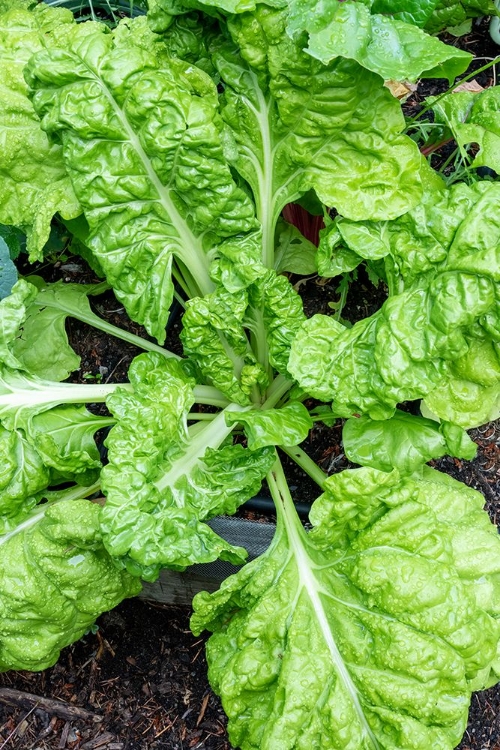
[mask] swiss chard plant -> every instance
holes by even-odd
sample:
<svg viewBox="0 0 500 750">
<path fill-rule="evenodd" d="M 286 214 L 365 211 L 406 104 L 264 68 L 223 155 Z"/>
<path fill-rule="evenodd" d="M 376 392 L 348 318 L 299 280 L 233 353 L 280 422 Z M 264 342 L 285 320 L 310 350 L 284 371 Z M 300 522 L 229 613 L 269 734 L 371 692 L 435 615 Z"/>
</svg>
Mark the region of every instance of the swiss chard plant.
<svg viewBox="0 0 500 750">
<path fill-rule="evenodd" d="M 330 2 L 153 0 L 147 17 L 122 20 L 114 29 L 93 19 L 78 24 L 69 10 L 23 0 L 0 0 L 0 223 L 0 454 L 0 669 L 41 669 L 54 663 L 60 650 L 86 632 L 98 615 L 157 578 L 162 568 L 179 569 L 220 558 L 244 567 L 214 594 L 199 594 L 194 601 L 193 632 L 213 631 L 208 644 L 209 677 L 228 714 L 230 740 L 243 750 L 309 748 L 353 750 L 452 750 L 463 736 L 471 691 L 495 684 L 500 675 L 500 542 L 478 493 L 425 465 L 446 454 L 471 460 L 477 450 L 465 430 L 498 417 L 500 402 L 500 233 L 497 183 L 470 177 L 474 167 L 500 158 L 486 110 L 496 109 L 496 89 L 474 102 L 428 103 L 467 161 L 469 179 L 450 185 L 428 163 L 407 130 L 400 104 L 383 81 L 427 77 L 454 78 L 467 69 L 471 56 L 427 34 L 495 9 L 491 3 Z M 298 275 L 342 276 L 341 289 L 361 265 L 385 287 L 387 297 L 377 312 L 349 326 L 338 312 L 307 318 L 292 280 Z M 127 383 L 63 383 L 80 364 L 65 332 L 71 317 L 145 350 L 131 362 Z M 206 521 L 219 514 L 233 515 L 265 482 L 276 505 L 276 535 L 266 554 L 246 565 L 246 551 L 220 538 Z M 12 261 L 25 246 L 30 262 L 42 260 L 53 221 L 65 226 L 73 245 L 103 281 L 95 285 L 49 284 Z M 328 478 L 301 447 L 317 419 L 344 418 L 345 454 L 361 467 Z M 298 519 L 280 457 L 284 453 L 319 485 L 307 531 Z M 148 336 L 142 338 L 110 325 L 93 312 L 88 298 L 110 289 Z M 293 224 L 293 203 L 324 222 L 318 248 Z M 174 298 L 182 308 L 182 356 L 170 351 L 166 327 Z M 105 428 L 108 455 L 103 467 L 94 434 Z M 423 417 L 399 409 L 407 401 L 422 402 Z M 107 407 L 98 416 L 84 406 L 99 402 Z M 479 154 L 469 159 L 470 142 L 481 145 Z"/>
</svg>

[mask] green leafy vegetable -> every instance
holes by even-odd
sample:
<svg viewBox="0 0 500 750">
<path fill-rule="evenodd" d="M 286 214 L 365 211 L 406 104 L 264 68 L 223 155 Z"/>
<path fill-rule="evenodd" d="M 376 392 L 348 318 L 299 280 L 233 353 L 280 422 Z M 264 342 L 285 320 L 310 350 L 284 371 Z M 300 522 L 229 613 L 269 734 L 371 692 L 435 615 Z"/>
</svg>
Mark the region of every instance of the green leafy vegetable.
<svg viewBox="0 0 500 750">
<path fill-rule="evenodd" d="M 60 146 L 52 144 L 41 129 L 39 120 L 28 97 L 28 90 L 23 75 L 23 69 L 33 53 L 61 42 L 74 21 L 71 13 L 64 9 L 54 9 L 41 2 L 30 11 L 17 4 L 0 15 L 0 128 L 2 132 L 2 148 L 0 154 L 0 222 L 22 228 L 27 234 L 27 248 L 32 259 L 39 259 L 44 245 L 49 236 L 51 218 L 58 211 L 67 218 L 78 216 L 80 210 L 64 167 Z"/>
<path fill-rule="evenodd" d="M 495 86 L 478 93 L 463 91 L 457 92 L 434 103 L 433 108 L 436 122 L 440 122 L 447 126 L 461 150 L 463 156 L 467 161 L 467 153 L 465 146 L 472 143 L 477 144 L 479 148 L 471 163 L 471 167 L 487 166 L 500 173 L 500 87 Z"/>
<path fill-rule="evenodd" d="M 4 239 L 0 237 L 0 300 L 7 296 L 11 293 L 12 289 L 18 278 L 17 270 L 11 258 L 9 248 Z"/>
<path fill-rule="evenodd" d="M 374 12 L 378 4 L 367 3 L 345 0 L 341 3 L 331 0 L 322 4 L 320 10 L 314 0 L 291 0 L 289 29 L 292 34 L 307 31 L 309 35 L 308 53 L 327 64 L 340 57 L 353 59 L 365 67 L 386 79 L 397 80 L 415 80 L 420 77 L 446 77 L 451 81 L 466 69 L 471 59 L 468 53 L 445 45 L 439 40 L 426 34 L 414 25 L 387 15 Z M 419 12 L 420 20 L 425 20 L 425 15 Z M 383 4 L 382 11 L 387 11 Z"/>
<path fill-rule="evenodd" d="M 85 493 L 68 490 L 57 499 L 33 510 L 28 518 L 0 538 L 0 669 L 43 669 L 55 663 L 61 649 L 82 636 L 101 613 L 115 606 L 124 598 L 139 593 L 140 587 L 138 580 L 117 569 L 103 548 L 99 528 L 99 507 L 85 500 L 73 499 Z"/>
<path fill-rule="evenodd" d="M 195 400 L 192 382 L 179 363 L 149 352 L 135 359 L 129 371 L 133 393 L 119 389 L 107 402 L 118 421 L 106 441 L 109 451 L 109 463 L 102 471 L 103 489 L 108 499 L 101 512 L 101 526 L 106 549 L 132 573 L 153 581 L 162 567 L 183 568 L 190 564 L 213 561 L 219 557 L 241 564 L 246 557 L 245 550 L 230 545 L 214 533 L 203 521 L 220 513 L 234 513 L 239 505 L 256 493 L 264 476 L 273 460 L 273 450 L 247 451 L 240 445 L 224 444 L 234 427 L 226 425 L 224 410 L 200 429 L 188 428 L 189 410 Z"/>
<path fill-rule="evenodd" d="M 394 222 L 366 222 L 358 226 L 339 220 L 330 230 L 336 239 L 332 244 L 333 249 L 341 235 L 350 252 L 360 257 L 381 258 L 384 254 L 390 295 L 378 312 L 346 329 L 333 319 L 320 315 L 307 320 L 293 343 L 289 371 L 310 394 L 325 400 L 334 399 L 335 412 L 343 417 L 362 412 L 376 419 L 391 417 L 397 403 L 405 400 L 423 398 L 455 377 L 455 363 L 466 359 L 471 348 L 481 341 L 499 341 L 495 326 L 500 279 L 499 230 L 497 218 L 498 184 L 478 183 L 471 187 L 459 184 L 446 191 L 428 194 L 420 206 Z M 442 417 L 469 428 L 467 414 L 450 416 Z M 496 373 L 488 383 L 498 393 L 500 381 Z"/>
<path fill-rule="evenodd" d="M 271 750 L 277 747 L 372 748 L 452 749 L 458 742 L 465 726 L 471 688 L 491 684 L 499 636 L 497 587 L 500 568 L 500 543 L 495 529 L 482 509 L 481 495 L 428 469 L 421 480 L 401 479 L 396 471 L 388 474 L 365 468 L 329 477 L 311 512 L 312 531 L 308 533 L 298 524 L 284 479 L 276 465 L 269 479 L 279 514 L 276 536 L 268 552 L 222 583 L 218 593 L 196 595 L 191 626 L 196 635 L 206 628 L 214 632 L 207 645 L 210 679 L 228 714 L 230 741 L 243 750 Z M 488 558 L 487 574 L 481 565 L 486 554 Z M 463 556 L 464 544 L 471 545 Z"/>
<path fill-rule="evenodd" d="M 472 460 L 477 453 L 477 446 L 461 428 L 446 422 L 440 425 L 429 419 L 424 419 L 398 410 L 391 419 L 380 421 L 372 420 L 368 417 L 350 418 L 345 424 L 343 430 L 343 444 L 346 455 L 351 461 L 366 466 L 370 466 L 383 471 L 391 471 L 394 467 L 402 473 L 411 473 L 433 458 L 439 458 L 446 454 Z"/>
</svg>

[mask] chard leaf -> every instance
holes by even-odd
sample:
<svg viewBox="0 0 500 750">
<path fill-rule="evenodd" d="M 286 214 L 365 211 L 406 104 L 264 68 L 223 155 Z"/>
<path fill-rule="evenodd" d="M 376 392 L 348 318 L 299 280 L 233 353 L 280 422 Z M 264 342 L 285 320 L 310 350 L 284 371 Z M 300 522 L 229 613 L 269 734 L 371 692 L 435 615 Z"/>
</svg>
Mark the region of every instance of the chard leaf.
<svg viewBox="0 0 500 750">
<path fill-rule="evenodd" d="M 388 80 L 416 80 L 422 77 L 446 77 L 451 82 L 468 67 L 471 60 L 470 54 L 444 44 L 439 40 L 426 34 L 416 26 L 379 13 L 369 4 L 347 0 L 341 3 L 334 1 L 322 4 L 320 12 L 315 0 L 289 0 L 290 18 L 288 24 L 289 32 L 295 36 L 306 30 L 310 36 L 307 52 L 327 65 L 340 57 L 354 59 L 361 65 Z"/>
<path fill-rule="evenodd" d="M 472 143 L 478 144 L 479 148 L 472 161 L 471 167 L 487 166 L 500 173 L 500 87 L 494 86 L 478 94 L 471 92 L 458 92 L 434 103 L 432 108 L 435 114 L 435 121 L 443 123 L 448 127 L 461 150 L 464 160 L 469 161 L 465 145 Z"/>
<path fill-rule="evenodd" d="M 246 291 L 230 292 L 223 288 L 219 288 L 214 293 L 188 301 L 183 318 L 183 327 L 181 338 L 185 354 L 192 357 L 203 376 L 230 399 L 243 406 L 251 404 L 250 395 L 253 388 L 260 384 L 264 386 L 268 383 L 267 376 L 261 365 L 257 364 L 255 357 L 250 349 L 243 327 L 243 321 L 248 305 L 248 295 Z"/>
<path fill-rule="evenodd" d="M 218 558 L 241 564 L 247 555 L 242 548 L 232 546 L 216 535 L 204 521 L 217 514 L 232 513 L 259 489 L 263 477 L 274 460 L 274 448 L 265 448 L 253 452 L 238 445 L 225 444 L 233 428 L 225 423 L 225 412 L 218 413 L 212 421 L 188 427 L 188 412 L 195 399 L 192 382 L 179 363 L 154 354 L 144 354 L 134 359 L 129 372 L 133 393 L 118 389 L 107 403 L 118 421 L 107 439 L 109 464 L 102 470 L 102 485 L 108 499 L 101 513 L 101 526 L 107 551 L 133 574 L 153 581 L 162 567 L 181 569 L 191 564 L 212 561 Z"/>
<path fill-rule="evenodd" d="M 109 335 L 120 338 L 140 348 L 158 351 L 165 356 L 176 356 L 157 345 L 107 322 L 94 313 L 90 307 L 89 296 L 100 294 L 108 288 L 107 283 L 89 284 L 73 284 L 60 281 L 49 285 L 41 277 L 29 276 L 29 282 L 37 287 L 38 293 L 28 309 L 17 338 L 13 341 L 12 350 L 23 366 L 36 376 L 51 380 L 63 380 L 80 365 L 80 359 L 69 344 L 65 325 L 67 317 L 73 317 L 102 331 Z"/>
<path fill-rule="evenodd" d="M 56 44 L 58 40 L 75 21 L 69 10 L 50 8 L 44 3 L 37 4 L 30 12 L 17 3 L 8 9 L 1 8 L 0 25 L 0 125 L 3 135 L 0 157 L 0 222 L 18 227 L 27 233 L 27 248 L 32 260 L 42 258 L 42 249 L 48 239 L 52 217 L 58 211 L 66 218 L 78 216 L 80 209 L 65 170 L 60 146 L 52 144 L 41 129 L 39 120 L 28 97 L 28 88 L 23 76 L 23 69 L 33 53 Z"/>
<path fill-rule="evenodd" d="M 244 256 L 241 262 L 228 262 L 221 277 L 232 291 L 220 286 L 214 293 L 188 301 L 183 318 L 183 328 L 181 335 L 185 353 L 192 358 L 203 375 L 207 379 L 230 399 L 243 406 L 251 404 L 250 397 L 255 388 L 265 389 L 269 383 L 269 363 L 282 374 L 286 374 L 291 343 L 305 318 L 300 298 L 286 278 L 264 268 L 258 261 L 254 260 L 254 272 L 247 272 L 247 260 Z M 246 326 L 253 333 L 255 345 L 252 351 L 245 330 Z M 236 277 L 247 287 L 237 289 Z"/>
<path fill-rule="evenodd" d="M 69 490 L 55 502 L 42 505 L 32 511 L 31 515 L 16 527 L 0 537 L 0 670 L 18 669 L 39 670 L 49 667 L 57 661 L 61 649 L 84 635 L 99 615 L 115 606 L 124 598 L 137 594 L 141 588 L 138 580 L 117 569 L 103 548 L 99 531 L 99 507 L 85 500 L 71 499 L 82 495 L 81 490 Z"/>
<path fill-rule="evenodd" d="M 375 0 L 372 5 L 372 12 L 389 14 L 394 18 L 425 28 L 429 33 L 435 33 L 444 29 L 458 26 L 468 19 L 478 16 L 497 14 L 498 11 L 493 0 L 381 0 Z"/>
<path fill-rule="evenodd" d="M 371 6 L 373 12 L 379 14 L 385 14 L 398 19 L 422 28 L 425 27 L 437 6 L 440 4 L 440 0 L 374 0 Z"/>
<path fill-rule="evenodd" d="M 294 446 L 306 439 L 313 424 L 312 420 L 306 407 L 298 402 L 292 402 L 279 409 L 262 410 L 239 413 L 226 412 L 226 421 L 230 424 L 243 424 L 248 440 L 248 448 L 253 451 L 271 445 Z"/>
<path fill-rule="evenodd" d="M 303 52 L 300 43 L 291 41 L 285 32 L 286 12 L 260 6 L 253 12 L 231 17 L 227 24 L 234 43 L 224 42 L 214 46 L 214 62 L 225 84 L 221 113 L 226 125 L 226 150 L 235 167 L 252 188 L 259 218 L 263 227 L 263 263 L 269 268 L 274 266 L 274 233 L 277 220 L 283 207 L 313 189 L 322 202 L 353 218 L 369 217 L 373 218 L 399 215 L 419 201 L 422 189 L 420 179 L 421 158 L 414 144 L 401 134 L 404 127 L 400 106 L 376 75 L 372 75 L 352 61 L 344 60 L 325 66 Z"/>
<path fill-rule="evenodd" d="M 316 254 L 317 247 L 302 235 L 300 231 L 293 225 L 280 220 L 277 226 L 277 237 L 275 257 L 275 269 L 278 274 L 285 272 L 306 276 L 317 273 Z"/>
<path fill-rule="evenodd" d="M 447 423 L 439 425 L 434 421 L 396 410 L 395 415 L 390 420 L 378 421 L 365 417 L 348 419 L 344 425 L 342 438 L 346 456 L 355 463 L 389 472 L 395 467 L 402 473 L 411 473 L 417 470 L 425 463 L 434 458 L 439 458 L 447 454 L 471 460 L 476 456 L 477 447 L 464 430 Z"/>
<path fill-rule="evenodd" d="M 14 285 L 18 279 L 17 269 L 11 258 L 9 247 L 3 238 L 0 235 L 0 300 L 8 296 L 11 292 Z"/>
<path fill-rule="evenodd" d="M 22 279 L 14 284 L 9 294 L 0 300 L 0 362 L 12 368 L 22 368 L 23 366 L 13 351 L 15 340 L 21 326 L 27 315 L 27 310 L 36 295 L 36 289 L 31 285 Z"/>
<path fill-rule="evenodd" d="M 235 184 L 221 145 L 216 86 L 205 73 L 184 62 L 165 59 L 134 43 L 133 35 L 100 33 L 69 41 L 65 50 L 48 50 L 33 56 L 26 76 L 35 91 L 33 103 L 47 131 L 62 138 L 65 163 L 91 229 L 88 244 L 130 316 L 163 343 L 168 312 L 173 297 L 172 262 L 179 261 L 194 293 L 208 293 L 214 288 L 208 274 L 209 254 L 224 239 L 245 234 L 257 227 L 250 198 Z"/>
<path fill-rule="evenodd" d="M 22 520 L 36 503 L 35 494 L 46 489 L 49 484 L 50 474 L 39 453 L 19 431 L 10 431 L 0 425 L 0 535 L 15 526 L 18 521 Z"/>
<path fill-rule="evenodd" d="M 364 223 L 365 232 L 343 233 L 353 251 L 363 257 L 365 244 L 370 257 L 374 246 L 384 245 L 395 270 L 389 285 L 392 294 L 377 313 L 346 330 L 327 316 L 315 316 L 304 324 L 293 344 L 289 365 L 290 372 L 307 392 L 324 400 L 334 398 L 334 412 L 343 417 L 364 412 L 376 420 L 391 417 L 397 402 L 422 398 L 439 388 L 442 395 L 449 391 L 448 380 L 455 378 L 454 363 L 465 357 L 475 342 L 496 337 L 494 324 L 500 282 L 499 231 L 496 208 L 500 193 L 499 186 L 493 183 L 478 183 L 473 188 L 458 184 L 449 190 L 427 195 L 425 201 L 412 212 L 392 222 Z M 440 407 L 444 419 L 470 428 L 478 421 L 468 422 L 472 404 L 470 399 L 460 418 L 459 401 L 455 402 L 453 418 Z M 488 386 L 498 389 L 500 380 L 496 374 Z M 488 393 L 488 414 L 497 399 Z M 373 236 L 373 243 L 364 242 L 367 232 Z"/>
<path fill-rule="evenodd" d="M 83 407 L 64 405 L 40 414 L 34 414 L 24 425 L 25 433 L 42 458 L 46 466 L 53 468 L 60 477 L 88 485 L 97 479 L 98 472 L 101 468 L 101 460 L 93 435 L 99 430 L 114 424 L 115 420 L 108 417 L 96 416 Z"/>
<path fill-rule="evenodd" d="M 196 595 L 191 626 L 196 635 L 206 628 L 214 632 L 206 645 L 210 680 L 229 717 L 228 731 L 232 744 L 245 750 L 273 750 L 277 747 L 321 747 L 327 750 L 376 749 L 453 750 L 466 726 L 470 691 L 479 684 L 488 684 L 499 638 L 497 603 L 500 565 L 500 543 L 495 529 L 482 509 L 482 496 L 452 480 L 443 482 L 436 472 L 426 473 L 424 480 L 400 480 L 396 471 L 387 475 L 372 469 L 359 469 L 330 477 L 311 511 L 312 531 L 307 534 L 292 516 L 291 501 L 277 474 L 276 484 L 284 507 L 272 546 L 266 553 L 223 582 L 218 593 Z M 481 565 L 487 556 L 488 562 L 486 577 Z M 473 543 L 464 557 L 464 546 Z"/>
<path fill-rule="evenodd" d="M 483 386 L 475 382 L 461 378 L 452 377 L 436 388 L 424 399 L 422 413 L 427 414 L 432 418 L 447 419 L 468 429 L 477 427 L 500 418 L 500 387 L 496 384 L 492 386 Z"/>
<path fill-rule="evenodd" d="M 428 22 L 426 28 L 431 33 L 435 33 L 449 27 L 453 27 L 463 23 L 466 19 L 486 15 L 498 15 L 498 9 L 493 0 L 440 0 Z"/>
</svg>

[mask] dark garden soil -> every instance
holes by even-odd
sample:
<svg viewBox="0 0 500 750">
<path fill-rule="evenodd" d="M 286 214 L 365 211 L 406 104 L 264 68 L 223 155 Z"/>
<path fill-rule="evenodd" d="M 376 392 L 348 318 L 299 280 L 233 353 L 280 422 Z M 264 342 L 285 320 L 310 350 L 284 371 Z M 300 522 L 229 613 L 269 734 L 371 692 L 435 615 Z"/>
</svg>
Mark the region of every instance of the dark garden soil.
<svg viewBox="0 0 500 750">
<path fill-rule="evenodd" d="M 189 629 L 189 611 L 137 599 L 123 602 L 117 609 L 100 617 L 97 630 L 64 650 L 57 665 L 41 673 L 13 672 L 0 675 L 0 750 L 184 750 L 190 749 L 230 750 L 225 729 L 225 715 L 207 680 L 203 638 L 194 638 Z M 68 332 L 72 344 L 81 357 L 81 366 L 73 379 L 82 382 L 124 382 L 129 364 L 139 350 L 75 321 L 68 321 Z M 483 493 L 492 521 L 500 522 L 500 423 L 495 423 L 470 432 L 478 447 L 478 457 L 471 462 L 445 458 L 434 465 Z M 459 750 L 500 750 L 500 686 L 472 696 L 469 725 Z M 340 442 L 341 420 L 330 428 L 318 422 L 303 447 L 325 472 L 334 473 L 349 466 Z M 47 280 L 84 283 L 98 280 L 79 257 L 62 253 L 40 270 Z M 373 313 L 380 305 L 383 293 L 361 275 L 348 297 L 343 316 L 354 321 Z M 328 303 L 338 299 L 338 282 L 311 279 L 301 287 L 307 314 L 332 312 Z M 110 322 L 144 336 L 144 331 L 129 319 L 110 291 L 91 302 L 96 312 Z M 481 21 L 466 38 L 451 41 L 483 58 L 496 56 L 500 50 L 489 40 L 486 21 Z M 286 467 L 294 499 L 311 503 L 318 490 L 292 463 Z M 433 82 L 420 88 L 405 105 L 409 115 L 417 113 L 424 95 L 440 93 L 444 87 Z M 167 345 L 178 351 L 179 320 L 172 324 Z M 478 79 L 483 87 L 494 83 L 491 68 Z M 482 59 L 475 62 L 474 70 L 486 61 Z"/>
</svg>

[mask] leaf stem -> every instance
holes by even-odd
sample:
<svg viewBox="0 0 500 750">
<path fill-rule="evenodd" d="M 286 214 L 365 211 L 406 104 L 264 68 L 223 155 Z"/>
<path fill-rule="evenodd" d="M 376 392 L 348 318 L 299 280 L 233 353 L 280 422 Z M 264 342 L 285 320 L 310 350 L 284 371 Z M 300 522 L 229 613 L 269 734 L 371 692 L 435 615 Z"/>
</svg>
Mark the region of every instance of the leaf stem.
<svg viewBox="0 0 500 750">
<path fill-rule="evenodd" d="M 294 382 L 285 376 L 280 374 L 274 380 L 266 392 L 266 399 L 260 408 L 265 409 L 269 409 L 275 407 L 282 397 L 292 388 Z"/>
<path fill-rule="evenodd" d="M 281 462 L 277 455 L 276 460 L 271 470 L 266 476 L 267 481 L 276 509 L 278 524 L 282 523 L 286 530 L 287 535 L 290 539 L 295 535 L 301 537 L 305 537 L 306 533 L 297 513 L 285 476 Z"/>
<path fill-rule="evenodd" d="M 288 447 L 280 446 L 280 449 L 290 457 L 300 468 L 322 488 L 327 478 L 326 473 L 322 471 L 312 459 L 298 446 Z"/>
</svg>

